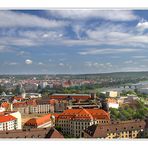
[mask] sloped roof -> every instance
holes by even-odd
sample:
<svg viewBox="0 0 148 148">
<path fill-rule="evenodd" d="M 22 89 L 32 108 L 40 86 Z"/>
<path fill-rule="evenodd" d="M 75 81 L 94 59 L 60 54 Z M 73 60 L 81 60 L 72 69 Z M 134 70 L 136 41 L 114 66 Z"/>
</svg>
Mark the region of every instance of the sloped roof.
<svg viewBox="0 0 148 148">
<path fill-rule="evenodd" d="M 29 120 L 24 124 L 27 125 L 31 126 L 29 125 L 34 126 L 38 126 L 50 121 L 51 121 L 51 114 L 49 114 L 42 117 L 38 118 L 33 118 Z"/>
<path fill-rule="evenodd" d="M 99 125 L 93 125 L 84 130 L 84 132 L 85 132 L 91 136 L 91 137 L 96 138 L 103 138 L 107 137 L 107 134 L 110 133 L 117 133 L 125 131 L 137 130 L 144 129 L 146 124 L 145 121 L 141 120 L 128 120 L 128 121 L 112 122 L 108 124 L 101 125 L 97 124 Z"/>
<path fill-rule="evenodd" d="M 105 119 L 109 120 L 110 118 L 109 114 L 103 110 L 101 109 L 68 109 L 66 110 L 57 117 L 57 119 L 70 119 L 68 120 L 81 119 L 79 120 L 84 119 Z"/>
<path fill-rule="evenodd" d="M 14 116 L 10 115 L 4 115 L 0 116 L 0 123 L 11 121 L 16 120 L 16 118 Z"/>
</svg>

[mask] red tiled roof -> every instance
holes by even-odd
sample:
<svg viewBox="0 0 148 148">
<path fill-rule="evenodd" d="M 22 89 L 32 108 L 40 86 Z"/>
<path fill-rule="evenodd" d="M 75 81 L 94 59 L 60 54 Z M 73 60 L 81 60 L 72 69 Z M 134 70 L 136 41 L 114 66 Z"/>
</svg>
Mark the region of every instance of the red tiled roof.
<svg viewBox="0 0 148 148">
<path fill-rule="evenodd" d="M 36 106 L 36 100 L 30 100 L 23 102 L 19 102 L 13 103 L 13 106 L 16 107 L 22 107 L 30 105 Z"/>
<path fill-rule="evenodd" d="M 22 97 L 16 96 L 13 98 L 16 100 L 24 100 Z"/>
<path fill-rule="evenodd" d="M 71 120 L 74 119 L 72 120 L 77 119 L 81 119 L 79 120 L 84 119 L 103 119 L 110 120 L 110 117 L 108 113 L 101 109 L 68 109 L 66 110 L 62 113 L 56 118 L 57 120 L 60 119 L 67 119 Z"/>
<path fill-rule="evenodd" d="M 51 114 L 56 118 L 60 117 L 58 116 L 62 114 L 56 113 Z"/>
<path fill-rule="evenodd" d="M 0 123 L 5 122 L 11 121 L 16 119 L 16 118 L 10 115 L 2 115 L 4 116 L 0 116 Z"/>
<path fill-rule="evenodd" d="M 29 120 L 25 123 L 25 125 L 38 126 L 50 121 L 51 121 L 51 114 L 49 114 L 42 117 L 38 118 L 33 118 Z"/>
<path fill-rule="evenodd" d="M 51 105 L 55 104 L 56 101 L 53 99 L 52 98 L 49 102 L 51 103 L 49 104 L 53 104 Z"/>
<path fill-rule="evenodd" d="M 1 105 L 1 107 L 8 108 L 9 107 L 9 103 L 5 102 L 4 101 Z"/>
<path fill-rule="evenodd" d="M 84 132 L 88 134 L 92 137 L 94 138 L 98 138 L 107 137 L 107 134 L 110 133 L 116 133 L 128 131 L 137 130 L 144 129 L 145 125 L 146 125 L 145 121 L 141 120 L 136 121 L 132 120 L 127 120 L 129 121 L 123 121 L 115 122 L 103 125 L 93 125 L 84 130 Z"/>
</svg>

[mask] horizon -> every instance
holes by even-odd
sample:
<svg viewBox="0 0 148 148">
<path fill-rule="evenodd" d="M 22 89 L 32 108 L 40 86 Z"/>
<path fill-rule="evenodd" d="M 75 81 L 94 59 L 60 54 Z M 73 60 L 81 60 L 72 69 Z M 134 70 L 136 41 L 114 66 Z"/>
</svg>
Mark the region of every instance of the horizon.
<svg viewBox="0 0 148 148">
<path fill-rule="evenodd" d="M 147 10 L 104 10 L 78 9 L 80 10 L 72 9 L 68 9 L 64 10 L 0 10 L 0 20 L 1 18 L 0 27 L 0 73 L 1 75 L 40 74 L 49 74 L 53 75 L 64 74 L 86 74 L 103 73 L 126 72 L 148 71 L 148 53 L 147 48 L 148 42 L 148 21 Z"/>
<path fill-rule="evenodd" d="M 117 72 L 110 72 L 102 73 L 104 72 L 100 73 L 87 73 L 73 74 L 72 73 L 70 74 L 67 73 L 63 74 L 62 73 L 60 74 L 61 73 L 55 74 L 46 73 L 44 74 L 38 74 L 40 73 L 36 74 L 38 73 L 26 74 L 0 74 L 0 76 L 4 76 L 13 75 L 19 76 L 17 75 L 29 75 L 27 76 L 32 75 L 94 75 L 105 74 L 109 74 L 122 73 L 148 73 L 148 71 L 125 71 L 121 72 L 119 71 Z"/>
</svg>

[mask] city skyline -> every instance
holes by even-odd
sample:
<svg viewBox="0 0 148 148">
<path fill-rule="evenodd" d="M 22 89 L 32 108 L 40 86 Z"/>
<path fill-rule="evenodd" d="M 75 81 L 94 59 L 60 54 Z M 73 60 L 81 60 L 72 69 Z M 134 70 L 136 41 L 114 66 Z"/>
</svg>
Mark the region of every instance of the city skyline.
<svg viewBox="0 0 148 148">
<path fill-rule="evenodd" d="M 77 9 L 70 10 L 24 10 L 8 11 L 0 10 L 0 20 L 1 18 L 0 27 L 0 74 L 65 74 L 106 73 L 115 72 L 138 71 L 148 71 L 147 61 L 148 53 L 147 49 L 148 39 L 148 21 L 147 10 L 93 10 L 87 9 L 75 10 Z"/>
</svg>

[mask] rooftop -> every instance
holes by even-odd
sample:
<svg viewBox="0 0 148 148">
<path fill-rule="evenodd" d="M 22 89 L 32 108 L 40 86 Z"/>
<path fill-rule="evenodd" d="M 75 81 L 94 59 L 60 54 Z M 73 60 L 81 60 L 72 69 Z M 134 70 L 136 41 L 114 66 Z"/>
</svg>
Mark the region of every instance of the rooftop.
<svg viewBox="0 0 148 148">
<path fill-rule="evenodd" d="M 126 121 L 112 122 L 111 123 L 103 125 L 93 125 L 89 127 L 85 130 L 83 131 L 92 137 L 95 138 L 100 138 L 107 137 L 107 134 L 110 133 L 117 133 L 126 131 L 139 130 L 144 129 L 146 124 L 145 121 L 141 120 L 130 120 Z"/>
<path fill-rule="evenodd" d="M 38 126 L 50 121 L 51 121 L 51 114 L 49 114 L 42 117 L 38 118 L 33 118 L 29 120 L 25 123 L 25 125 Z"/>
<path fill-rule="evenodd" d="M 10 115 L 0 115 L 0 123 L 11 121 L 16 120 L 16 118 Z"/>
<path fill-rule="evenodd" d="M 34 129 L 30 129 L 20 130 L 4 131 L 0 131 L 0 138 L 64 138 L 63 135 L 54 128 L 36 128 Z"/>
<path fill-rule="evenodd" d="M 58 116 L 57 115 L 56 119 L 69 119 L 71 120 L 78 119 L 82 120 L 80 119 L 90 119 L 88 120 L 93 119 L 103 119 L 110 120 L 110 117 L 108 113 L 101 109 L 87 109 L 81 108 L 83 109 L 68 109 L 66 110 Z"/>
</svg>

